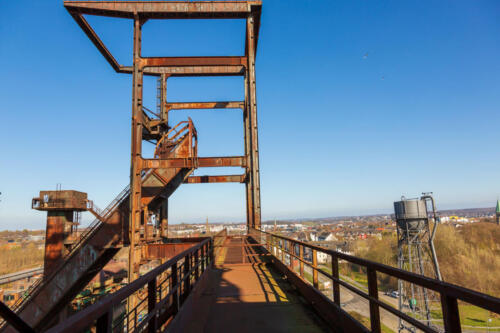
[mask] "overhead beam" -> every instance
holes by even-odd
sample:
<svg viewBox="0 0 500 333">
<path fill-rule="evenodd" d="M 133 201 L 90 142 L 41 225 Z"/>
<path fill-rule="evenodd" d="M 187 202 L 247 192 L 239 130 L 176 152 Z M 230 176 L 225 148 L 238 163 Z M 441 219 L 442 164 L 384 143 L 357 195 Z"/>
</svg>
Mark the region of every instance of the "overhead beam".
<svg viewBox="0 0 500 333">
<path fill-rule="evenodd" d="M 186 168 L 209 167 L 245 167 L 247 162 L 245 156 L 235 156 L 231 157 L 203 157 L 192 159 L 188 158 L 156 159 L 142 159 L 142 169 L 151 169 L 174 168 Z"/>
<path fill-rule="evenodd" d="M 244 109 L 244 101 L 224 101 L 222 102 L 188 102 L 168 103 L 166 104 L 167 110 L 174 110 L 195 109 Z"/>
<path fill-rule="evenodd" d="M 245 76 L 245 67 L 240 65 L 237 66 L 191 66 L 169 67 L 150 67 L 143 70 L 144 75 L 155 76 L 159 76 L 164 73 L 168 77 L 183 77 L 216 76 Z M 119 74 L 120 73 L 132 74 L 132 66 L 120 66 Z"/>
<path fill-rule="evenodd" d="M 184 182 L 185 183 L 193 184 L 206 183 L 229 183 L 227 182 L 243 183 L 245 180 L 245 175 L 207 175 L 203 176 L 191 176 L 187 178 Z"/>
<path fill-rule="evenodd" d="M 201 66 L 246 66 L 247 62 L 247 58 L 243 56 L 211 56 L 207 57 L 144 57 L 140 59 L 140 65 L 142 68 L 153 67 L 168 67 Z"/>
<path fill-rule="evenodd" d="M 246 18 L 251 14 L 255 19 L 254 29 L 255 45 L 255 52 L 259 33 L 262 1 L 200 1 L 196 2 L 176 1 L 161 2 L 157 1 L 64 1 L 64 6 L 115 71 L 119 73 L 132 73 L 132 67 L 120 65 L 90 25 L 85 19 L 83 15 L 92 15 L 130 19 L 139 18 L 143 23 L 149 19 L 225 19 Z M 227 60 L 220 63 L 209 63 L 215 59 L 206 60 L 206 65 L 190 64 L 186 58 L 183 64 L 172 63 L 170 66 L 179 67 L 187 66 L 195 68 L 158 70 L 156 66 L 168 66 L 170 65 L 162 65 L 162 61 L 152 59 L 150 65 L 155 67 L 144 68 L 144 75 L 158 76 L 164 74 L 175 76 L 203 76 L 207 75 L 226 76 L 244 75 L 244 66 L 246 66 L 246 57 L 233 57 L 240 58 L 239 64 L 227 64 Z M 223 57 L 211 57 L 215 58 L 225 58 Z M 233 68 L 223 68 L 229 66 Z M 171 58 L 168 62 L 175 59 Z M 212 68 L 203 68 L 207 66 Z"/>
<path fill-rule="evenodd" d="M 252 7 L 261 7 L 261 1 L 212 1 L 208 2 L 202 1 L 195 2 L 177 1 L 82 1 L 64 1 L 64 5 L 68 11 L 76 11 L 84 14 L 124 18 L 134 18 L 134 14 L 139 16 L 142 19 L 225 19 L 246 18 L 252 11 Z"/>
</svg>

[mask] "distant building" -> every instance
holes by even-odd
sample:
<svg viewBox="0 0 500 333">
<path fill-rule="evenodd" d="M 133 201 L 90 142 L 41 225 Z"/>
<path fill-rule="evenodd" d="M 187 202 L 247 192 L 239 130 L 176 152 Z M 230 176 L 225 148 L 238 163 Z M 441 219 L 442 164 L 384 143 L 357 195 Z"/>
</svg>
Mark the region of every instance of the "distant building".
<svg viewBox="0 0 500 333">
<path fill-rule="evenodd" d="M 497 200 L 496 211 L 496 221 L 497 225 L 500 225 L 500 200 Z"/>
<path fill-rule="evenodd" d="M 317 260 L 319 264 L 324 264 L 328 262 L 329 257 L 330 256 L 323 252 L 317 252 Z"/>
</svg>

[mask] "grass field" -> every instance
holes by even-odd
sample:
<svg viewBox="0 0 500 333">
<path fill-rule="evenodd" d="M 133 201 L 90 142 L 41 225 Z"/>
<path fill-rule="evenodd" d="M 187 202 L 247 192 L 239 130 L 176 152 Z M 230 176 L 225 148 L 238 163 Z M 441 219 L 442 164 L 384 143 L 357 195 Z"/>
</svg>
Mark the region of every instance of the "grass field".
<svg viewBox="0 0 500 333">
<path fill-rule="evenodd" d="M 500 327 L 500 315 L 495 314 L 485 310 L 469 304 L 459 304 L 460 321 L 462 325 L 470 326 L 483 327 Z M 441 309 L 439 308 L 439 304 L 436 304 L 431 311 L 431 315 L 433 319 L 441 319 L 443 318 Z M 487 319 L 491 319 L 490 323 Z"/>
<path fill-rule="evenodd" d="M 351 312 L 348 312 L 352 317 L 362 323 L 365 327 L 370 328 L 370 320 L 369 318 L 362 315 L 357 312 L 353 311 L 349 311 Z M 394 331 L 382 323 L 381 326 L 382 332 L 385 333 L 395 333 Z"/>
</svg>

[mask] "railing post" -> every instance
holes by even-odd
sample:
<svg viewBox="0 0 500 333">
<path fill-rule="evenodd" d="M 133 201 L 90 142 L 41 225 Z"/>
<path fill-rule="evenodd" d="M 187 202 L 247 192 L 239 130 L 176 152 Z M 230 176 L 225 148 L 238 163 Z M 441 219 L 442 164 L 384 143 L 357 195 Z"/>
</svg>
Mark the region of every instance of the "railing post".
<svg viewBox="0 0 500 333">
<path fill-rule="evenodd" d="M 200 248 L 201 252 L 201 268 L 202 274 L 205 270 L 205 247 L 203 246 Z"/>
<path fill-rule="evenodd" d="M 332 280 L 333 294 L 333 299 L 335 303 L 339 306 L 340 306 L 340 284 L 336 281 Z M 338 280 L 340 279 L 339 276 L 339 261 L 337 256 L 332 256 L 332 276 Z"/>
<path fill-rule="evenodd" d="M 318 250 L 314 249 L 312 251 L 312 267 L 313 281 L 313 285 L 315 289 L 319 289 L 318 277 L 318 273 L 317 268 L 318 270 L 317 255 L 317 251 Z"/>
<path fill-rule="evenodd" d="M 370 314 L 371 332 L 380 333 L 381 331 L 380 315 L 379 308 L 378 304 L 370 300 L 369 303 L 370 310 Z M 367 268 L 368 288 L 369 296 L 373 298 L 378 300 L 378 295 L 377 276 L 376 272 L 373 268 L 369 267 Z"/>
<path fill-rule="evenodd" d="M 209 247 L 210 258 L 209 256 L 210 262 L 208 263 L 207 262 L 207 267 L 212 266 L 213 266 L 215 262 L 214 259 L 214 248 L 213 239 L 210 239 L 209 244 L 206 245 Z M 209 264 L 210 263 L 210 266 Z"/>
<path fill-rule="evenodd" d="M 301 244 L 299 244 L 299 259 L 300 257 L 299 266 L 299 272 L 301 277 L 305 276 L 304 275 L 304 262 L 303 264 L 304 256 L 304 246 Z"/>
<path fill-rule="evenodd" d="M 213 266 L 214 258 L 214 248 L 213 243 L 211 238 L 209 243 L 208 241 L 208 244 L 206 244 L 207 248 L 207 254 L 208 252 L 207 261 L 207 268 L 210 267 L 211 263 Z"/>
<path fill-rule="evenodd" d="M 245 263 L 245 258 L 244 243 L 244 236 L 242 236 L 241 248 L 242 258 L 242 263 Z"/>
<path fill-rule="evenodd" d="M 172 299 L 173 313 L 175 314 L 178 312 L 179 308 L 179 291 L 180 291 L 178 287 L 178 275 L 177 262 L 172 265 L 171 270 L 171 289 L 173 290 L 172 295 L 173 301 Z"/>
<path fill-rule="evenodd" d="M 195 252 L 194 262 L 195 268 L 195 279 L 197 282 L 200 276 L 199 271 L 199 250 L 198 248 Z"/>
<path fill-rule="evenodd" d="M 292 272 L 293 270 L 293 261 L 295 257 L 294 256 L 296 255 L 295 250 L 296 248 L 294 243 L 290 241 L 288 241 L 288 250 L 290 254 L 289 255 L 289 267 Z"/>
<path fill-rule="evenodd" d="M 112 310 L 110 310 L 97 319 L 96 324 L 96 333 L 105 333 L 112 332 Z"/>
<path fill-rule="evenodd" d="M 283 240 L 279 240 L 278 238 L 278 243 L 280 244 L 281 254 L 281 260 L 284 265 L 285 265 L 285 251 L 284 253 L 285 245 L 285 241 Z"/>
<path fill-rule="evenodd" d="M 154 311 L 156 304 L 156 297 L 157 299 L 156 290 L 157 283 L 156 278 L 155 278 L 148 283 L 148 314 L 150 314 Z M 148 332 L 151 333 L 155 333 L 157 329 L 157 317 L 156 312 L 149 321 L 148 326 Z"/>
<path fill-rule="evenodd" d="M 182 295 L 182 302 L 184 302 L 187 298 L 190 291 L 190 271 L 191 265 L 190 254 L 187 254 L 184 260 L 183 278 L 184 280 L 184 287 Z"/>
<path fill-rule="evenodd" d="M 456 298 L 441 293 L 441 302 L 443 317 L 445 332 L 451 332 L 455 333 L 456 332 L 461 333 L 461 327 L 459 313 L 458 303 Z"/>
</svg>

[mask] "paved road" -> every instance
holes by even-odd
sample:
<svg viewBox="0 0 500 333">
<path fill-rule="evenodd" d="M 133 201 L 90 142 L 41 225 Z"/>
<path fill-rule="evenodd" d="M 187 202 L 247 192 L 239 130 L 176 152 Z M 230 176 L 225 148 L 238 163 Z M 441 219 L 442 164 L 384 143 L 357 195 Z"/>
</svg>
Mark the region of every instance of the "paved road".
<svg viewBox="0 0 500 333">
<path fill-rule="evenodd" d="M 369 310 L 369 304 L 367 300 L 355 293 L 345 288 L 341 288 L 341 305 L 343 309 L 348 312 L 354 311 L 368 318 L 370 317 Z M 399 322 L 398 317 L 384 310 L 381 310 L 381 322 L 396 333 L 398 328 Z M 462 332 L 467 333 L 490 332 L 500 332 L 499 327 L 490 327 L 489 329 L 486 327 L 474 328 L 470 326 L 464 326 Z M 392 305 L 393 307 L 398 308 L 398 299 L 386 295 L 379 291 L 379 300 Z M 363 285 L 353 280 L 346 276 L 339 276 L 342 280 L 347 282 L 357 288 L 367 292 L 367 288 Z M 330 282 L 331 280 L 319 273 L 318 276 L 320 282 Z M 311 267 L 305 266 L 304 271 L 312 275 Z M 332 291 L 330 290 L 324 293 L 332 300 Z"/>
<path fill-rule="evenodd" d="M 367 300 L 355 293 L 345 288 L 341 288 L 341 305 L 344 310 L 348 312 L 356 312 L 368 318 L 370 317 L 369 308 L 369 304 Z M 398 327 L 398 318 L 386 311 L 381 311 L 381 322 L 388 327 L 396 332 Z M 380 292 L 379 293 L 379 299 L 392 305 L 397 308 L 398 304 L 398 300 L 387 296 Z M 366 291 L 366 287 L 363 286 L 349 278 L 341 275 L 341 279 L 349 283 L 362 290 Z M 319 273 L 318 278 L 321 283 L 330 282 L 331 280 Z M 303 270 L 312 275 L 312 269 L 306 265 Z M 332 300 L 332 293 L 328 292 L 328 297 Z"/>
</svg>

